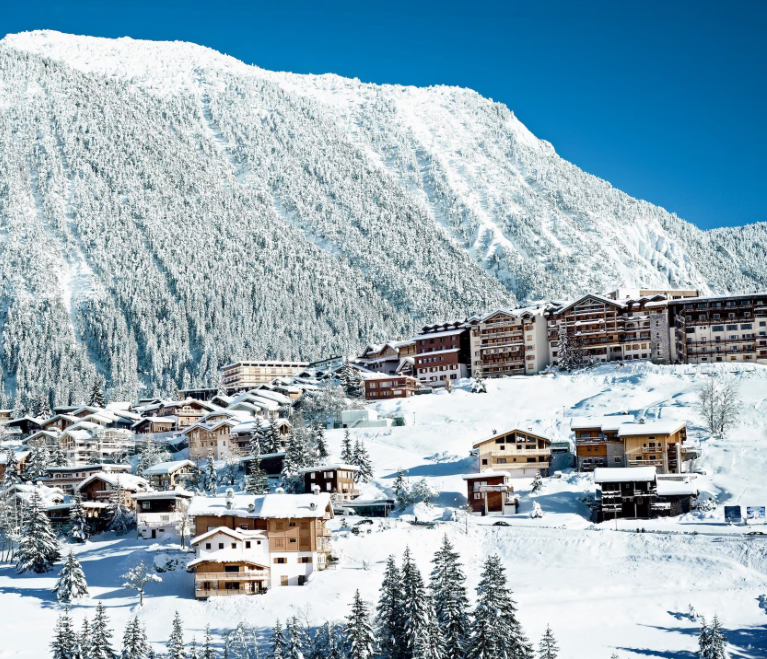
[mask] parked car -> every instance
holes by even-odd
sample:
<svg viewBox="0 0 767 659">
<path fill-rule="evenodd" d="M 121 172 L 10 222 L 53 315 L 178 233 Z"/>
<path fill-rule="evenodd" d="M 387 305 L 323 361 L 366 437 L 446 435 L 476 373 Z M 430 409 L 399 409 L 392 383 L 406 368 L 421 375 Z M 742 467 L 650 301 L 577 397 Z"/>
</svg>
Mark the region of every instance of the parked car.
<svg viewBox="0 0 767 659">
<path fill-rule="evenodd" d="M 357 522 L 356 522 L 355 526 L 368 525 L 372 525 L 374 522 L 370 519 L 363 519 Z"/>
<path fill-rule="evenodd" d="M 764 532 L 760 531 L 752 531 L 746 534 L 748 536 L 761 536 L 765 535 Z"/>
<path fill-rule="evenodd" d="M 507 522 L 503 521 L 496 521 L 493 525 L 493 526 L 497 526 L 506 527 L 510 526 Z"/>
</svg>

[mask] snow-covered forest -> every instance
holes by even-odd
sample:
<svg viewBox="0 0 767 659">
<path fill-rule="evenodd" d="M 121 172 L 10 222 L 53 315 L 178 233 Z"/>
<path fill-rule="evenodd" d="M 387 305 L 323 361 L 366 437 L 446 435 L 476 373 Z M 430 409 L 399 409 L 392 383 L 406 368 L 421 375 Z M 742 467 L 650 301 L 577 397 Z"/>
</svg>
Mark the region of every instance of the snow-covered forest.
<svg viewBox="0 0 767 659">
<path fill-rule="evenodd" d="M 406 335 L 420 324 L 535 298 L 565 296 L 627 284 L 693 286 L 705 291 L 743 291 L 766 287 L 764 225 L 704 232 L 657 207 L 631 198 L 558 157 L 550 144 L 534 138 L 506 107 L 465 89 L 376 86 L 332 76 L 304 76 L 268 72 L 191 44 L 98 39 L 37 32 L 8 36 L 0 42 L 0 251 L 3 405 L 47 397 L 58 405 L 82 399 L 98 370 L 113 398 L 134 398 L 140 390 L 171 392 L 174 387 L 211 384 L 221 364 L 240 358 L 312 358 L 356 350 L 367 341 Z"/>
</svg>

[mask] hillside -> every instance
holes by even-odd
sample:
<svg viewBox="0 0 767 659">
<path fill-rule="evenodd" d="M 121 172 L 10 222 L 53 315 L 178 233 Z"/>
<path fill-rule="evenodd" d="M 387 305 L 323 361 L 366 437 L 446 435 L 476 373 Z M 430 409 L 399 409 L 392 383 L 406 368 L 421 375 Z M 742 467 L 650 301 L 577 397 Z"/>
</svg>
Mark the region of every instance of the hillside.
<svg viewBox="0 0 767 659">
<path fill-rule="evenodd" d="M 0 40 L 0 315 L 4 397 L 51 397 L 56 404 L 80 399 L 98 369 L 116 397 L 134 397 L 141 388 L 170 392 L 175 386 L 208 384 L 221 364 L 237 358 L 311 358 L 355 350 L 366 341 L 403 336 L 419 324 L 534 298 L 558 297 L 623 285 L 692 286 L 708 291 L 741 291 L 765 287 L 765 225 L 703 232 L 658 207 L 634 199 L 558 157 L 551 145 L 534 137 L 508 108 L 462 88 L 378 86 L 332 76 L 306 76 L 269 72 L 193 44 L 100 39 L 34 31 Z"/>
</svg>

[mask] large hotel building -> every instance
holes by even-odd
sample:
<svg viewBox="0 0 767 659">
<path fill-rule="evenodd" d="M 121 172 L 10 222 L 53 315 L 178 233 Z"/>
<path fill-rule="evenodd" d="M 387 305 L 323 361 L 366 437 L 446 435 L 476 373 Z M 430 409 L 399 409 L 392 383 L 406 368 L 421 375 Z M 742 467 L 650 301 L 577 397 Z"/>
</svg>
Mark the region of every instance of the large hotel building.
<svg viewBox="0 0 767 659">
<path fill-rule="evenodd" d="M 257 361 L 256 361 L 240 361 L 223 367 L 222 372 L 223 380 L 222 384 L 227 391 L 248 389 L 263 384 L 267 384 L 278 377 L 289 377 L 297 374 L 307 368 L 308 362 Z"/>
</svg>

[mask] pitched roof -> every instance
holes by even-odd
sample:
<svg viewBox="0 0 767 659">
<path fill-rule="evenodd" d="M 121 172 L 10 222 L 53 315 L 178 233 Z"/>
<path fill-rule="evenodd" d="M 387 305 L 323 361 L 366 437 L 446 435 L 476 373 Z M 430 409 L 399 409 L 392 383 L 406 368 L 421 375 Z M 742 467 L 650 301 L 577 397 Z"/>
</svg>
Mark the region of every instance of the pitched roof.
<svg viewBox="0 0 767 659">
<path fill-rule="evenodd" d="M 297 494 L 276 493 L 263 495 L 236 494 L 230 499 L 222 497 L 194 497 L 187 512 L 191 516 L 201 515 L 218 516 L 233 515 L 250 518 L 271 518 L 275 519 L 298 518 L 322 518 L 330 504 L 330 494 L 326 493 L 312 494 Z M 231 507 L 227 509 L 227 501 L 231 501 Z"/>
<path fill-rule="evenodd" d="M 77 490 L 81 489 L 90 483 L 96 480 L 101 480 L 115 487 L 121 486 L 124 490 L 133 492 L 149 487 L 146 480 L 136 475 L 121 473 L 98 472 L 89 476 L 77 485 Z"/>
<path fill-rule="evenodd" d="M 655 467 L 638 467 L 634 468 L 596 468 L 594 471 L 594 482 L 598 484 L 600 483 L 633 482 L 654 482 L 657 474 Z"/>
<path fill-rule="evenodd" d="M 173 473 L 182 469 L 185 467 L 194 467 L 195 463 L 192 461 L 187 459 L 185 460 L 181 460 L 158 463 L 142 471 L 144 476 L 158 475 L 165 475 Z"/>
<path fill-rule="evenodd" d="M 635 419 L 633 415 L 625 415 L 592 416 L 572 417 L 569 427 L 573 430 L 577 430 L 593 428 L 599 428 L 603 430 L 608 430 L 613 431 L 618 429 L 623 423 L 632 423 Z"/>
<path fill-rule="evenodd" d="M 223 563 L 235 563 L 240 562 L 268 569 L 262 562 L 254 561 L 241 551 L 229 549 L 224 549 L 209 553 L 201 557 L 188 562 L 187 567 L 194 567 L 200 564 L 208 562 Z"/>
<path fill-rule="evenodd" d="M 314 467 L 302 468 L 298 470 L 298 473 L 308 473 L 321 471 L 326 470 L 338 470 L 359 471 L 359 467 L 346 464 L 339 463 L 335 464 L 329 464 L 316 466 Z"/>
<path fill-rule="evenodd" d="M 534 438 L 543 440 L 549 444 L 551 444 L 551 440 L 549 438 L 533 433 L 533 432 L 515 427 L 511 429 L 504 431 L 474 442 L 472 446 L 475 448 L 480 445 L 496 439 L 496 438 L 517 432 L 534 437 Z"/>
<path fill-rule="evenodd" d="M 686 422 L 675 420 L 659 420 L 642 423 L 625 423 L 620 426 L 618 430 L 619 437 L 672 434 L 687 426 Z"/>
</svg>

